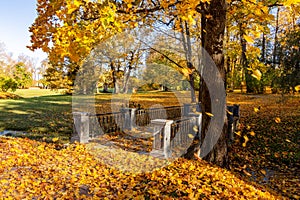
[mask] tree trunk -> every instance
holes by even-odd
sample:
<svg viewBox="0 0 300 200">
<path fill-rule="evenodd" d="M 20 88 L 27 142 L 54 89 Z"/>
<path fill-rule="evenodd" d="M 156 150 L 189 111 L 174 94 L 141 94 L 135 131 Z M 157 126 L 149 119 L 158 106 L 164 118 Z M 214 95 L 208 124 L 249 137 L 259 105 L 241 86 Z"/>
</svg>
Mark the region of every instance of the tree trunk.
<svg viewBox="0 0 300 200">
<path fill-rule="evenodd" d="M 128 92 L 128 85 L 130 77 L 132 67 L 131 69 L 130 65 L 128 71 L 126 74 L 124 78 L 124 82 L 122 90 L 122 93 L 127 94 Z"/>
<path fill-rule="evenodd" d="M 265 65 L 266 61 L 266 38 L 265 33 L 263 33 L 262 38 L 262 47 L 261 56 L 261 60 Z"/>
<path fill-rule="evenodd" d="M 244 36 L 243 26 L 244 25 L 240 24 L 240 44 L 242 49 L 241 62 L 242 66 L 245 76 L 246 89 L 246 93 L 252 93 L 256 90 L 254 90 L 253 79 L 251 75 L 249 70 L 248 69 L 248 61 L 246 56 L 247 46 L 247 41 L 245 40 L 243 34 Z"/>
<path fill-rule="evenodd" d="M 191 92 L 190 90 L 191 94 L 191 102 L 193 103 L 197 102 L 196 101 L 195 86 L 194 73 L 193 73 L 189 75 L 189 80 L 190 86 Z"/>
<path fill-rule="evenodd" d="M 274 42 L 273 57 L 273 61 L 272 59 L 273 65 L 274 70 L 277 63 L 276 61 L 277 53 L 278 39 L 279 23 L 279 17 L 280 7 L 277 8 L 276 21 L 276 25 L 275 29 Z"/>
<path fill-rule="evenodd" d="M 122 90 L 123 93 L 127 94 L 128 92 L 128 85 L 130 77 L 131 71 L 133 67 L 134 57 L 135 53 L 132 51 L 131 50 L 131 55 L 128 67 L 128 72 L 126 73 L 124 68 L 124 82 Z"/>
<path fill-rule="evenodd" d="M 181 20 L 181 29 L 182 43 L 184 48 L 186 60 L 187 67 L 191 70 L 193 71 L 189 76 L 189 80 L 191 96 L 191 102 L 194 103 L 196 102 L 195 88 L 194 81 L 194 70 L 195 68 L 192 63 L 192 46 L 191 42 L 189 25 L 185 22 L 182 22 Z"/>
<path fill-rule="evenodd" d="M 103 93 L 108 93 L 109 92 L 108 89 L 108 84 L 106 83 L 104 83 L 103 88 Z"/>
<path fill-rule="evenodd" d="M 198 152 L 201 143 L 200 156 L 208 161 L 223 167 L 228 167 L 227 144 L 228 138 L 227 134 L 226 117 L 226 100 L 224 84 L 225 74 L 224 64 L 223 45 L 225 27 L 226 17 L 226 0 L 212 0 L 207 7 L 207 14 L 211 15 L 211 18 L 207 19 L 205 28 L 206 32 L 204 47 L 208 54 L 212 59 L 218 70 L 214 70 L 209 61 L 205 61 L 206 65 L 205 65 L 203 77 L 204 81 L 201 93 L 201 101 L 203 117 L 202 124 L 202 130 L 201 137 L 196 138 L 185 156 L 186 158 L 190 158 L 194 153 Z M 209 91 L 209 87 L 224 91 L 224 95 L 220 98 L 216 98 L 219 94 L 213 94 L 217 91 Z M 221 119 L 220 126 L 215 126 L 216 124 L 212 123 L 216 119 Z M 212 117 L 205 113 L 214 113 Z M 220 109 L 215 111 L 216 104 Z M 205 82 L 209 80 L 209 82 Z"/>
</svg>

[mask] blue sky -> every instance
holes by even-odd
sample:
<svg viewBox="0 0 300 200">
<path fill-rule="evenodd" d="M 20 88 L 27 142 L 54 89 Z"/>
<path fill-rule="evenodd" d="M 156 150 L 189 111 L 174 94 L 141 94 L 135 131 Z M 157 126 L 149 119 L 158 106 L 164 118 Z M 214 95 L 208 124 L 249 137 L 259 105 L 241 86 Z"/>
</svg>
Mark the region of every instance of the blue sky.
<svg viewBox="0 0 300 200">
<path fill-rule="evenodd" d="M 4 43 L 7 51 L 13 53 L 14 59 L 20 54 L 25 54 L 31 57 L 36 58 L 40 61 L 46 58 L 46 54 L 40 50 L 33 52 L 26 48 L 27 45 L 30 45 L 30 34 L 28 30 L 29 26 L 33 23 L 36 16 L 36 0 L 0 0 L 0 42 Z"/>
</svg>

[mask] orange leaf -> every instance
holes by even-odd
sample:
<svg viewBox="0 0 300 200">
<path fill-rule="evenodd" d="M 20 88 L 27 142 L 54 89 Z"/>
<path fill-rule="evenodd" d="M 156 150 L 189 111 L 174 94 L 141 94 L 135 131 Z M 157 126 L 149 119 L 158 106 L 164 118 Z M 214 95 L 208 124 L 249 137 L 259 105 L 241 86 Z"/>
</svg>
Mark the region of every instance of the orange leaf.
<svg viewBox="0 0 300 200">
<path fill-rule="evenodd" d="M 276 123 L 280 123 L 281 121 L 282 120 L 278 117 L 276 117 L 275 120 Z"/>
</svg>

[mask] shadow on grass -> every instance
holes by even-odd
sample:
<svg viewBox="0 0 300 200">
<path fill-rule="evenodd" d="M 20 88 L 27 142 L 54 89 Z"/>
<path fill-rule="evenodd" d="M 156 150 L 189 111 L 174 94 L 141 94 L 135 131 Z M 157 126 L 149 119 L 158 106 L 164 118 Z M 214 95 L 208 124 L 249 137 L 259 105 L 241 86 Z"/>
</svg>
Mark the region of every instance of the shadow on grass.
<svg viewBox="0 0 300 200">
<path fill-rule="evenodd" d="M 0 101 L 0 131 L 7 130 L 14 130 L 27 132 L 29 137 L 33 139 L 40 139 L 45 137 L 49 138 L 56 137 L 60 137 L 63 141 L 68 140 L 72 131 L 72 103 L 72 96 L 62 95 L 55 95 L 51 96 L 43 96 L 39 97 L 25 98 L 14 100 L 9 99 Z"/>
</svg>

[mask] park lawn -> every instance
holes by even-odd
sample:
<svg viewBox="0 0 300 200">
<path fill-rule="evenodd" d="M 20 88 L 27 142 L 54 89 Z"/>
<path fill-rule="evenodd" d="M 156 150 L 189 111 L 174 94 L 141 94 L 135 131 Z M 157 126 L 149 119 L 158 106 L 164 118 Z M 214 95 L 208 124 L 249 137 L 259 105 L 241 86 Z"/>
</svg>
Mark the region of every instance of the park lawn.
<svg viewBox="0 0 300 200">
<path fill-rule="evenodd" d="M 64 95 L 59 92 L 49 90 L 33 89 L 29 89 L 25 90 L 17 90 L 14 94 L 21 98 L 13 99 L 0 99 L 0 131 L 9 130 L 23 131 L 29 133 L 27 136 L 36 139 L 59 137 L 65 141 L 69 140 L 69 136 L 72 130 L 71 102 L 72 96 Z"/>
<path fill-rule="evenodd" d="M 230 175 L 224 179 L 235 180 L 230 185 L 220 186 L 223 190 L 228 192 L 228 188 L 232 188 L 238 200 L 243 197 L 247 198 L 243 186 L 249 186 L 266 191 L 274 191 L 279 195 L 290 198 L 299 199 L 299 165 L 300 149 L 299 145 L 300 123 L 300 100 L 299 96 L 285 98 L 275 95 L 254 95 L 228 94 L 228 104 L 239 103 L 241 106 L 241 130 L 236 134 L 235 141 L 230 148 Z M 79 150 L 74 146 L 66 151 L 59 143 L 68 141 L 72 128 L 72 97 L 58 94 L 48 96 L 36 95 L 15 100 L 0 100 L 0 129 L 5 130 L 20 130 L 31 132 L 30 137 L 39 141 L 17 139 L 16 146 L 12 145 L 16 152 L 23 152 L 22 144 L 28 143 L 25 157 L 18 157 L 19 163 L 14 163 L 9 166 L 4 166 L 4 170 L 16 175 L 23 172 L 22 166 L 32 165 L 32 163 L 22 163 L 28 161 L 26 157 L 32 155 L 31 151 L 37 146 L 44 145 L 46 149 L 57 155 L 58 157 L 51 155 L 46 150 L 43 154 L 55 159 L 60 159 L 59 152 L 68 151 L 64 158 L 70 156 L 89 163 L 91 159 L 97 159 L 88 153 L 83 145 Z M 182 197 L 195 193 L 196 189 L 188 190 L 186 185 L 184 191 L 166 191 L 159 193 L 158 188 L 174 179 L 169 175 L 170 169 L 166 167 L 165 175 L 161 175 L 144 174 L 136 179 L 130 180 L 138 185 L 127 184 L 129 175 L 111 169 L 113 174 L 118 173 L 113 177 L 122 182 L 111 186 L 106 184 L 105 190 L 101 192 L 110 196 L 116 188 L 123 187 L 128 188 L 129 193 L 148 197 L 160 197 L 164 196 L 175 197 L 178 193 Z M 171 105 L 177 105 L 183 102 L 188 102 L 187 92 L 173 94 L 169 92 L 156 92 L 131 95 L 122 95 L 102 94 L 96 95 L 96 111 L 102 113 L 109 112 L 111 99 L 120 100 L 126 103 L 124 99 L 128 98 L 136 104 L 140 104 L 145 108 L 150 107 L 154 104 Z M 72 191 L 63 189 L 69 195 L 82 192 L 87 186 L 97 197 L 99 186 L 87 183 L 85 179 L 93 182 L 95 173 L 90 175 L 94 171 L 90 168 L 86 169 L 91 171 L 84 171 L 85 175 L 81 179 L 77 179 L 80 183 L 70 181 L 70 177 L 60 174 L 58 167 L 54 177 L 65 176 L 64 185 Z M 204 178 L 197 179 L 201 185 L 205 179 L 210 181 L 211 188 L 201 196 L 205 199 L 213 198 L 217 199 L 222 197 L 220 191 L 212 190 L 217 186 L 211 183 L 215 180 L 221 181 L 218 173 L 201 175 L 197 170 L 191 170 L 195 175 Z M 190 165 L 195 165 L 202 171 L 212 166 L 208 164 L 195 164 L 196 161 L 185 161 L 180 160 L 173 167 L 177 170 L 173 173 L 188 176 L 185 167 L 193 169 Z M 62 161 L 61 167 L 66 168 L 67 172 L 62 172 L 71 174 L 78 173 L 73 171 L 72 166 L 68 166 Z M 254 192 L 256 196 L 269 199 L 276 198 L 267 192 L 258 194 Z M 104 170 L 98 160 L 94 160 L 92 166 Z M 0 144 L 14 143 L 14 139 L 4 139 Z M 145 179 L 153 183 L 153 188 L 145 185 L 148 181 L 144 182 L 139 179 Z M 101 181 L 116 181 L 101 173 L 96 176 L 103 176 L 108 178 Z M 50 178 L 50 188 L 59 183 Z M 9 150 L 5 148 L 0 155 L 5 157 Z M 45 173 L 50 173 L 51 168 L 46 166 Z M 220 169 L 214 168 L 217 172 L 226 173 Z M 252 194 L 251 189 L 247 189 L 247 193 Z M 82 165 L 82 164 L 71 161 L 75 165 Z M 181 180 L 181 182 L 192 184 L 188 181 Z M 40 142 L 44 140 L 55 144 Z M 240 185 L 241 189 L 237 189 L 235 185 Z M 80 153 L 85 152 L 83 156 L 79 157 Z M 34 178 L 25 181 L 31 182 Z M 196 184 L 195 189 L 201 186 Z M 59 194 L 51 193 L 55 196 Z M 187 165 L 183 165 L 184 161 Z M 224 196 L 228 198 L 234 197 Z"/>
<path fill-rule="evenodd" d="M 38 97 L 43 96 L 48 96 L 59 95 L 63 94 L 65 90 L 63 89 L 54 90 L 46 89 L 41 89 L 35 88 L 37 89 L 17 89 L 13 94 L 20 96 L 24 98 Z"/>
<path fill-rule="evenodd" d="M 42 89 L 28 89 L 26 90 L 18 90 L 12 95 L 16 95 L 20 98 L 12 99 L 0 99 L 0 131 L 9 130 L 23 131 L 29 133 L 25 136 L 38 140 L 43 139 L 49 140 L 59 137 L 61 141 L 65 143 L 69 141 L 73 126 L 72 111 L 72 96 L 68 95 L 64 95 L 59 91 L 54 91 Z M 130 95 L 122 94 L 118 95 L 106 94 L 97 94 L 95 97 L 95 107 L 97 113 L 103 113 L 112 112 L 110 105 L 115 102 L 126 103 L 126 99 L 132 103 L 141 104 L 145 109 L 155 104 L 161 104 L 165 106 L 172 105 L 178 105 L 181 103 L 188 102 L 189 99 L 185 92 L 179 92 L 175 95 L 171 92 L 155 92 L 153 93 L 146 93 Z M 94 96 L 80 96 L 80 107 L 82 103 L 83 107 L 93 102 Z"/>
</svg>

